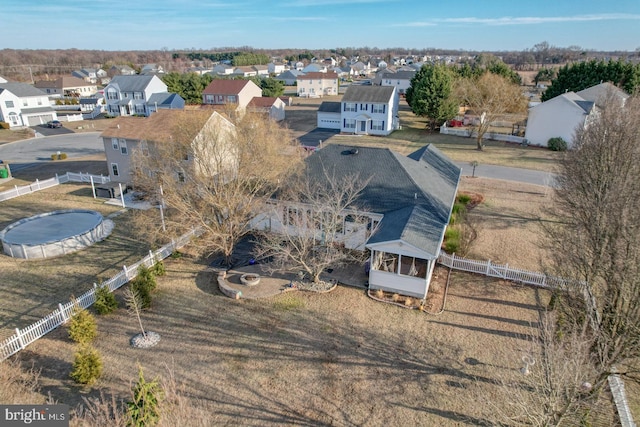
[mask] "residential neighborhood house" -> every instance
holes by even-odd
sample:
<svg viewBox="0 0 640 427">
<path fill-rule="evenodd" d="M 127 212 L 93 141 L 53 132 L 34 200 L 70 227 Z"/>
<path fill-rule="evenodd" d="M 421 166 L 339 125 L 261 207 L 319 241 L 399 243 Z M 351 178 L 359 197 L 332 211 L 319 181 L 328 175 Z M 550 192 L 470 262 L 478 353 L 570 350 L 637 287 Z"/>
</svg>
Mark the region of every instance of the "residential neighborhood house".
<svg viewBox="0 0 640 427">
<path fill-rule="evenodd" d="M 77 70 L 75 70 L 71 73 L 73 77 L 76 77 L 84 80 L 89 83 L 98 84 L 98 83 L 103 84 L 109 83 L 104 81 L 108 76 L 106 71 L 102 69 L 90 68 L 84 68 Z"/>
<path fill-rule="evenodd" d="M 212 105 L 217 105 L 236 104 L 239 109 L 244 110 L 253 97 L 262 97 L 262 89 L 250 80 L 234 80 L 216 79 L 211 82 L 204 90 L 202 94 L 203 98 L 203 104 Z"/>
<path fill-rule="evenodd" d="M 124 116 L 139 115 L 148 116 L 162 108 L 176 108 L 180 109 L 184 107 L 184 101 L 179 95 L 168 92 L 166 84 L 158 77 L 154 75 L 130 75 L 126 76 L 115 76 L 111 81 L 104 89 L 104 95 L 107 103 L 106 110 L 107 113 L 114 116 Z"/>
<path fill-rule="evenodd" d="M 60 97 L 87 97 L 95 94 L 98 90 L 96 83 L 89 83 L 80 78 L 71 76 L 64 76 L 52 81 L 44 80 L 35 82 L 34 86 L 50 95 Z"/>
<path fill-rule="evenodd" d="M 338 75 L 334 72 L 310 72 L 297 77 L 297 95 L 300 97 L 308 97 L 313 98 L 338 94 Z"/>
<path fill-rule="evenodd" d="M 247 111 L 250 112 L 268 115 L 269 118 L 276 121 L 281 121 L 285 119 L 285 101 L 278 97 L 254 97 L 249 103 L 247 107 Z"/>
<path fill-rule="evenodd" d="M 567 92 L 532 107 L 529 111 L 525 133 L 525 138 L 529 144 L 546 147 L 550 138 L 560 137 L 566 142 L 568 147 L 572 147 L 575 131 L 579 128 L 583 128 L 594 116 L 599 108 L 603 107 L 602 102 L 608 93 L 612 93 L 622 101 L 628 97 L 628 95 L 610 83 L 602 83 L 578 92 Z"/>
<path fill-rule="evenodd" d="M 318 125 L 323 128 L 338 129 L 343 133 L 378 135 L 384 136 L 399 128 L 398 110 L 399 98 L 394 86 L 376 86 L 352 85 L 347 89 L 341 101 L 340 109 L 337 113 L 333 104 L 322 105 L 318 112 Z"/>
<path fill-rule="evenodd" d="M 117 117 L 113 122 L 101 135 L 103 141 L 110 178 L 112 182 L 123 183 L 131 183 L 132 173 L 132 154 L 139 150 L 142 154 L 153 155 L 156 144 L 169 144 L 174 143 L 173 137 L 176 126 L 185 120 L 200 130 L 195 138 L 193 143 L 206 141 L 205 135 L 215 132 L 227 132 L 233 129 L 233 124 L 217 112 L 209 110 L 161 110 L 148 117 Z M 198 162 L 203 159 L 195 159 L 193 155 L 187 154 L 185 161 L 185 171 L 192 166 L 198 167 Z M 181 171 L 176 171 L 176 179 L 181 179 L 180 175 Z"/>
<path fill-rule="evenodd" d="M 411 79 L 415 76 L 416 72 L 414 71 L 407 71 L 389 72 L 387 71 L 380 76 L 380 86 L 394 86 L 400 95 L 404 95 L 409 87 L 411 86 Z"/>
<path fill-rule="evenodd" d="M 357 205 L 344 212 L 339 233 L 346 248 L 370 252 L 368 275 L 369 288 L 392 292 L 423 299 L 427 296 L 433 270 L 440 251 L 456 195 L 461 169 L 432 145 L 428 145 L 407 156 L 392 151 L 388 149 L 364 147 L 355 148 L 343 145 L 330 144 L 305 159 L 306 171 L 315 182 L 329 185 L 328 176 L 340 179 L 356 175 L 367 182 L 357 201 Z M 257 217 L 253 224 L 256 229 L 296 233 L 302 223 L 312 224 L 315 213 L 302 203 L 289 203 L 281 200 L 276 203 L 272 212 Z M 318 241 L 321 241 L 322 230 L 316 230 Z M 309 228 L 304 228 L 300 232 L 309 233 Z M 302 221 L 291 221 L 298 218 Z"/>
<path fill-rule="evenodd" d="M 283 72 L 274 78 L 283 82 L 285 85 L 290 86 L 296 85 L 298 77 L 305 74 L 301 71 L 296 70 L 292 69 Z"/>
<path fill-rule="evenodd" d="M 0 83 L 0 121 L 8 123 L 10 128 L 17 128 L 27 126 L 34 126 L 44 124 L 49 121 L 58 119 L 57 114 L 52 107 L 47 94 L 31 85 L 23 83 L 8 82 L 4 83 Z"/>
</svg>

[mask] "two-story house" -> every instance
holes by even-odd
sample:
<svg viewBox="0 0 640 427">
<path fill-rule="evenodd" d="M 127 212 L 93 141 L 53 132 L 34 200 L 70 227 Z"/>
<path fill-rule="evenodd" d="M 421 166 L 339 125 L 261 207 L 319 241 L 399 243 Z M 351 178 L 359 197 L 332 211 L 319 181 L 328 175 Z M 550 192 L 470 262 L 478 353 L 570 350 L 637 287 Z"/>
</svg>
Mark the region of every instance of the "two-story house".
<svg viewBox="0 0 640 427">
<path fill-rule="evenodd" d="M 297 95 L 300 97 L 309 97 L 313 98 L 318 97 L 334 95 L 338 95 L 338 75 L 334 72 L 311 72 L 297 77 Z"/>
<path fill-rule="evenodd" d="M 35 82 L 34 86 L 49 95 L 61 97 L 87 97 L 96 93 L 98 89 L 96 83 L 89 83 L 82 79 L 72 76 L 64 76 L 52 81 L 44 80 Z"/>
<path fill-rule="evenodd" d="M 398 112 L 399 98 L 394 86 L 376 86 L 352 85 L 346 91 L 341 101 L 340 118 L 341 116 L 340 129 L 342 133 L 381 135 L 387 135 L 398 128 L 399 124 Z"/>
<path fill-rule="evenodd" d="M 95 84 L 99 83 L 104 84 L 103 79 L 107 78 L 107 72 L 102 69 L 90 68 L 84 68 L 72 71 L 72 76 L 85 80 L 86 82 Z"/>
<path fill-rule="evenodd" d="M 202 142 L 206 143 L 214 134 L 223 137 L 234 128 L 233 124 L 223 116 L 217 112 L 209 110 L 161 110 L 148 117 L 117 117 L 113 122 L 101 135 L 103 141 L 110 178 L 112 182 L 130 183 L 132 178 L 133 156 L 137 153 L 151 156 L 157 153 L 157 144 L 173 144 L 180 133 L 179 129 L 187 124 L 194 130 L 194 136 L 193 144 Z M 204 161 L 202 154 L 185 153 L 185 170 L 194 167 L 198 170 L 198 162 Z M 176 171 L 175 179 L 180 179 L 180 171 Z"/>
<path fill-rule="evenodd" d="M 127 116 L 136 115 L 149 116 L 150 114 L 163 108 L 174 109 L 179 109 L 184 108 L 184 100 L 178 95 L 167 92 L 167 86 L 161 79 L 154 75 L 145 76 L 137 75 L 130 76 L 115 76 L 111 81 L 104 89 L 104 95 L 106 102 L 106 113 L 110 115 L 119 116 Z M 164 103 L 169 101 L 169 105 Z"/>
<path fill-rule="evenodd" d="M 57 115 L 55 111 L 52 107 L 47 94 L 40 90 L 28 84 L 11 82 L 0 83 L 0 120 L 9 124 L 10 128 L 16 128 L 26 126 L 33 126 L 40 125 L 52 120 L 57 120 Z"/>
<path fill-rule="evenodd" d="M 396 72 L 385 72 L 381 74 L 380 79 L 380 85 L 385 86 L 394 86 L 399 94 L 403 95 L 411 85 L 411 80 L 415 75 L 417 71 L 398 71 Z"/>
<path fill-rule="evenodd" d="M 136 70 L 135 70 L 131 67 L 127 65 L 113 65 L 109 70 L 107 74 L 108 74 L 109 77 L 113 77 L 119 75 L 136 75 Z"/>
<path fill-rule="evenodd" d="M 262 89 L 250 80 L 233 80 L 215 79 L 203 90 L 203 104 L 212 105 L 219 105 L 236 104 L 241 109 L 245 109 L 253 97 L 262 97 Z"/>
</svg>

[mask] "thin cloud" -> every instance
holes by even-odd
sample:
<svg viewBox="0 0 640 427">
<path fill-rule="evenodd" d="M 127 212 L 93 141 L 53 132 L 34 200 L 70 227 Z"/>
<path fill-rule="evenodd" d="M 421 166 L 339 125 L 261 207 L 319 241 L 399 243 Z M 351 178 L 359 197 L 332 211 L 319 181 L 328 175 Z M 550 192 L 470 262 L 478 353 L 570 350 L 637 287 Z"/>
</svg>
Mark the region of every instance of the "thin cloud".
<svg viewBox="0 0 640 427">
<path fill-rule="evenodd" d="M 618 20 L 640 20 L 640 15 L 634 14 L 593 14 L 591 15 L 584 15 L 553 17 L 511 17 L 489 18 L 467 17 L 455 18 L 437 19 L 426 21 L 418 21 L 395 25 L 394 26 L 422 27 L 429 26 L 433 26 L 442 23 L 467 24 L 480 24 L 492 26 L 525 25 L 533 25 L 551 23 L 561 23 Z"/>
</svg>

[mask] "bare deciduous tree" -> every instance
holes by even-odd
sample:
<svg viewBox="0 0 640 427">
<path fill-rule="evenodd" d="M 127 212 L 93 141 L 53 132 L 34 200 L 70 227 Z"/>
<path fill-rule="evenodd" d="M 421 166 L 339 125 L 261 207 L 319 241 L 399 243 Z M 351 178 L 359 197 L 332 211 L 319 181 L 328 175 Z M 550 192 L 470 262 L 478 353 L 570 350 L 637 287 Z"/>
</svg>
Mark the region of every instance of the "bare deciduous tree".
<svg viewBox="0 0 640 427">
<path fill-rule="evenodd" d="M 313 177 L 305 173 L 301 174 L 287 186 L 279 196 L 280 203 L 277 204 L 278 215 L 283 215 L 285 223 L 280 232 L 266 232 L 261 236 L 258 247 L 261 257 L 271 257 L 273 261 L 269 268 L 277 269 L 302 270 L 315 282 L 319 282 L 321 273 L 329 267 L 335 268 L 357 258 L 357 252 L 345 249 L 345 241 L 350 236 L 344 231 L 345 219 L 366 228 L 367 224 L 362 214 L 363 206 L 357 206 L 358 197 L 368 181 L 356 175 L 338 177 L 325 167 L 323 171 L 324 177 Z"/>
<path fill-rule="evenodd" d="M 460 100 L 461 104 L 466 106 L 479 115 L 479 124 L 475 127 L 478 151 L 483 149 L 482 139 L 493 122 L 502 118 L 509 114 L 526 113 L 527 102 L 519 85 L 509 82 L 505 77 L 487 72 L 479 77 L 460 78 L 456 83 L 454 91 L 456 97 Z"/>
<path fill-rule="evenodd" d="M 143 338 L 146 339 L 147 337 L 145 330 L 142 323 L 140 314 L 142 309 L 142 301 L 139 292 L 131 287 L 129 287 L 124 291 L 124 295 L 128 312 L 134 317 L 135 317 L 138 322 Z"/>
<path fill-rule="evenodd" d="M 596 397 L 592 393 L 592 381 L 596 375 L 594 364 L 589 351 L 592 343 L 591 335 L 586 328 L 574 329 L 573 333 L 562 336 L 558 336 L 556 313 L 543 313 L 537 329 L 537 335 L 530 338 L 522 349 L 508 349 L 505 358 L 506 364 L 513 364 L 512 370 L 501 367 L 495 369 L 496 392 L 488 395 L 486 385 L 473 389 L 474 398 L 479 400 L 483 417 L 497 425 L 549 427 L 547 426 L 579 425 L 595 414 L 589 412 L 594 406 Z M 520 357 L 514 361 L 514 355 Z"/>
<path fill-rule="evenodd" d="M 153 229 L 159 239 L 178 235 L 197 226 L 205 232 L 193 245 L 201 254 L 222 253 L 229 264 L 236 243 L 250 231 L 250 221 L 291 172 L 295 170 L 301 159 L 289 131 L 262 115 L 247 114 L 234 120 L 236 126 L 231 126 L 228 120 L 219 115 L 215 121 L 202 126 L 202 117 L 192 114 L 183 116 L 175 125 L 171 143 L 148 144 L 148 154 L 140 150 L 134 154 L 135 165 L 134 180 L 135 186 L 151 194 L 157 194 L 158 202 L 167 207 L 165 211 L 165 229 L 160 228 L 157 213 L 152 227 L 147 223 L 142 227 L 148 235 Z M 211 111 L 200 112 L 211 115 Z"/>
<path fill-rule="evenodd" d="M 593 344 L 590 350 L 597 374 L 593 384 L 595 392 L 601 390 L 616 367 L 630 366 L 640 357 L 640 100 L 636 97 L 629 98 L 624 105 L 611 92 L 602 103 L 597 115 L 584 129 L 577 129 L 572 150 L 568 151 L 561 165 L 557 180 L 555 196 L 559 224 L 546 230 L 554 254 L 552 266 L 555 274 L 572 279 L 559 295 L 560 309 L 563 316 L 576 324 L 587 323 L 593 336 Z"/>
</svg>

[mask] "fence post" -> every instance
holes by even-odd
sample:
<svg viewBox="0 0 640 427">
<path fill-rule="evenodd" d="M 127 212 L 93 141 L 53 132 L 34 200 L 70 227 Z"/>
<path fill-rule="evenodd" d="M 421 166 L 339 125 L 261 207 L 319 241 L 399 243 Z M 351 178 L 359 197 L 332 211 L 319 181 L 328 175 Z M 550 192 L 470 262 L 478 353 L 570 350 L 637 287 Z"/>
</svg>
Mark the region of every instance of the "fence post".
<svg viewBox="0 0 640 427">
<path fill-rule="evenodd" d="M 40 185 L 39 180 L 40 179 L 36 178 L 36 187 L 39 191 L 40 189 Z"/>
<path fill-rule="evenodd" d="M 486 271 L 485 275 L 488 276 L 490 276 L 490 270 L 491 262 L 489 259 L 487 262 Z"/>
<path fill-rule="evenodd" d="M 508 263 L 506 263 L 504 269 L 503 275 L 503 279 L 506 279 L 507 277 Z"/>
<path fill-rule="evenodd" d="M 20 347 L 21 350 L 25 348 L 24 342 L 22 338 L 22 336 L 19 329 L 17 328 L 15 329 L 18 340 Z"/>
<path fill-rule="evenodd" d="M 68 321 L 68 317 L 66 316 L 65 311 L 61 303 L 59 303 L 58 306 L 58 308 L 60 312 L 62 317 L 63 323 L 65 323 Z"/>
<path fill-rule="evenodd" d="M 125 277 L 128 280 L 129 279 L 128 274 L 127 266 L 125 265 L 123 265 L 123 270 Z"/>
</svg>

